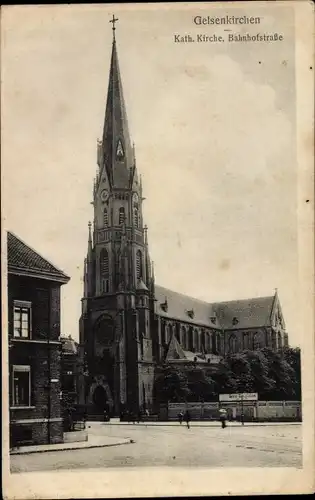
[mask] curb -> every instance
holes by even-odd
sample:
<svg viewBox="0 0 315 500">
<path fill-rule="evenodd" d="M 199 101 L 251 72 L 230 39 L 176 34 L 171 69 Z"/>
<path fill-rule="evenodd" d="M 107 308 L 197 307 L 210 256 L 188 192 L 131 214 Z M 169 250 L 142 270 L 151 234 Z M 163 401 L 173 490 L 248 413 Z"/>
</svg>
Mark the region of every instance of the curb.
<svg viewBox="0 0 315 500">
<path fill-rule="evenodd" d="M 66 451 L 78 450 L 82 450 L 96 448 L 106 447 L 110 447 L 135 443 L 136 442 L 132 439 L 128 439 L 130 440 L 126 440 L 110 444 L 92 444 L 87 446 L 81 447 L 69 447 L 67 446 L 62 448 L 52 449 L 31 450 L 25 451 L 10 451 L 10 455 L 25 455 L 37 453 L 46 453 Z"/>
<path fill-rule="evenodd" d="M 283 423 L 279 422 L 280 423 L 248 423 L 243 425 L 239 424 L 227 424 L 227 427 L 233 428 L 252 427 L 259 427 L 263 426 L 268 427 L 277 427 L 281 425 L 302 425 L 302 422 L 287 422 Z M 179 425 L 165 423 L 161 424 L 143 423 L 143 422 L 131 427 L 143 426 L 162 427 L 179 427 Z M 208 425 L 206 424 L 202 425 L 191 422 L 190 425 L 195 428 L 214 428 L 221 427 L 219 421 L 217 425 Z M 118 425 L 126 426 L 130 426 L 133 424 L 123 423 L 114 423 L 94 422 L 103 425 L 107 425 L 120 426 Z"/>
</svg>

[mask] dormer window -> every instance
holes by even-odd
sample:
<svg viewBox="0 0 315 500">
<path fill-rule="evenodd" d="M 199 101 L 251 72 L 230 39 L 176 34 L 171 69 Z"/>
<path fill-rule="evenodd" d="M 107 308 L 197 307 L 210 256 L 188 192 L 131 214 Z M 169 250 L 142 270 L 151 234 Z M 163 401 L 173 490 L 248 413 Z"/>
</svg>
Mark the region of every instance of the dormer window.
<svg viewBox="0 0 315 500">
<path fill-rule="evenodd" d="M 234 317 L 232 321 L 233 326 L 234 325 L 236 325 L 240 322 L 239 321 L 237 317 Z"/>
<path fill-rule="evenodd" d="M 187 310 L 186 312 L 187 314 L 190 318 L 194 318 L 194 314 L 195 316 L 194 311 L 192 308 L 191 310 Z"/>
<path fill-rule="evenodd" d="M 167 300 L 165 297 L 165 302 L 160 304 L 161 309 L 165 312 L 169 311 L 168 310 L 168 305 Z"/>
<path fill-rule="evenodd" d="M 211 322 L 211 323 L 216 324 L 216 316 L 215 318 L 214 316 L 210 318 Z"/>
</svg>

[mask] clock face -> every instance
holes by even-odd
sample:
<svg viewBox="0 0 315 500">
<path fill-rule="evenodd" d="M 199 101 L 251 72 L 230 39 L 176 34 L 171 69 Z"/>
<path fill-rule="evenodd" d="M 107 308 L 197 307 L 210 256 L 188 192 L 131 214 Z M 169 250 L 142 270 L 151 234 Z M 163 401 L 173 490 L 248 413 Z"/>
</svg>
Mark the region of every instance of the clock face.
<svg viewBox="0 0 315 500">
<path fill-rule="evenodd" d="M 101 199 L 104 203 L 105 202 L 108 200 L 109 196 L 109 192 L 107 190 L 103 190 L 101 193 Z"/>
<path fill-rule="evenodd" d="M 133 202 L 136 203 L 138 202 L 138 197 L 137 193 L 134 193 L 133 196 Z"/>
</svg>

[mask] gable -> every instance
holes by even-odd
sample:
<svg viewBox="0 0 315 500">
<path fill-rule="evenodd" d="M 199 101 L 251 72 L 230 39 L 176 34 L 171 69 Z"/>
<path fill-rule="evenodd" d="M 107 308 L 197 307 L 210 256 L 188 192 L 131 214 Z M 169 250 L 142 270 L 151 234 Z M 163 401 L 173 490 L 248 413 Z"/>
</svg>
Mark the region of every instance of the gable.
<svg viewBox="0 0 315 500">
<path fill-rule="evenodd" d="M 271 297 L 263 297 L 240 300 L 219 303 L 213 304 L 221 325 L 224 329 L 233 330 L 237 330 L 243 328 L 255 328 L 265 326 L 270 326 L 270 320 L 274 297 L 270 296 Z"/>
</svg>

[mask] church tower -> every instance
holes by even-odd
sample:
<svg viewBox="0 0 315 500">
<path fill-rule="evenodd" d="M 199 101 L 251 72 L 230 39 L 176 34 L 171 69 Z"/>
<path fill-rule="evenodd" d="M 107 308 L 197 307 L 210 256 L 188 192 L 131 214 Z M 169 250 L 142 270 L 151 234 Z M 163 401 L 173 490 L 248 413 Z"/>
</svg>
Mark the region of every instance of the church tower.
<svg viewBox="0 0 315 500">
<path fill-rule="evenodd" d="M 87 366 L 85 399 L 90 415 L 100 415 L 106 409 L 114 415 L 126 410 L 135 412 L 152 407 L 154 367 L 152 352 L 151 323 L 154 298 L 154 279 L 148 250 L 147 229 L 143 222 L 142 208 L 143 198 L 141 180 L 138 175 L 136 163 L 135 149 L 130 137 L 118 59 L 115 26 L 117 20 L 113 15 L 113 38 L 107 98 L 102 138 L 97 144 L 97 169 L 93 190 L 94 222 L 89 224 L 87 256 L 84 262 L 84 295 L 82 301 L 82 313 L 80 321 L 80 341 L 84 346 Z"/>
</svg>

